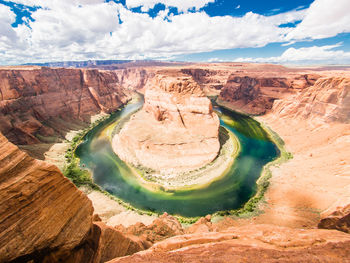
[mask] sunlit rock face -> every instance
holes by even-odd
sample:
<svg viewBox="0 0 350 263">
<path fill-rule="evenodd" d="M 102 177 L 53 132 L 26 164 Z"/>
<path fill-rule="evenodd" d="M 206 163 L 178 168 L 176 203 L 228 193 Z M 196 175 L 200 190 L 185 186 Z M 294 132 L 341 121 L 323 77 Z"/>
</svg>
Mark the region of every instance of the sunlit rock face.
<svg viewBox="0 0 350 263">
<path fill-rule="evenodd" d="M 168 173 L 189 171 L 204 166 L 215 158 L 219 152 L 220 146 L 218 137 L 219 119 L 217 115 L 213 112 L 211 102 L 204 94 L 198 85 L 189 78 L 181 77 L 158 76 L 148 87 L 145 92 L 145 101 L 143 109 L 132 116 L 119 133 L 113 139 L 113 149 L 121 159 L 136 166 L 140 165 L 154 170 Z"/>
</svg>

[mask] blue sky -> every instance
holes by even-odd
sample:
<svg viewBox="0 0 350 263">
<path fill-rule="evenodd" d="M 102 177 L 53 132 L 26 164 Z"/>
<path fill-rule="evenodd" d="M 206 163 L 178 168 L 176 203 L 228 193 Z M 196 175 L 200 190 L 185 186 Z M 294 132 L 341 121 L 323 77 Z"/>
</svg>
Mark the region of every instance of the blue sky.
<svg viewBox="0 0 350 263">
<path fill-rule="evenodd" d="M 143 0 L 16 0 L 10 1 L 0 0 L 0 65 L 35 62 L 99 59 L 148 59 L 194 61 L 224 61 L 263 62 L 285 64 L 350 64 L 350 0 L 295 0 L 291 1 L 281 0 L 268 1 L 248 0 Z"/>
</svg>

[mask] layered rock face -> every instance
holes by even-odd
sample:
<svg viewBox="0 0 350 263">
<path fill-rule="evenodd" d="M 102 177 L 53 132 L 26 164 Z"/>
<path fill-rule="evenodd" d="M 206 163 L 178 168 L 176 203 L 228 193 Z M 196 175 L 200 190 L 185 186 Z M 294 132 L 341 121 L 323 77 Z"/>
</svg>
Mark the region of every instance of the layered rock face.
<svg viewBox="0 0 350 263">
<path fill-rule="evenodd" d="M 316 81 L 314 85 L 304 90 L 299 94 L 293 97 L 287 99 L 276 101 L 273 111 L 277 113 L 282 117 L 287 116 L 293 118 L 299 117 L 303 119 L 309 119 L 318 122 L 350 122 L 350 79 L 343 77 L 329 77 L 327 78 L 321 78 Z"/>
<path fill-rule="evenodd" d="M 136 166 L 140 165 L 157 171 L 168 172 L 183 172 L 192 170 L 201 167 L 210 162 L 217 156 L 220 146 L 218 138 L 219 120 L 217 115 L 213 112 L 211 102 L 204 94 L 198 85 L 189 78 L 180 78 L 160 76 L 147 89 L 145 93 L 145 102 L 142 110 L 132 116 L 129 121 L 123 128 L 113 139 L 113 148 L 120 158 Z"/>
<path fill-rule="evenodd" d="M 58 251 L 63 254 L 68 252 L 81 243 L 90 230 L 92 219 L 93 208 L 89 199 L 82 193 L 66 178 L 60 172 L 55 166 L 33 159 L 9 142 L 1 133 L 0 136 L 0 240 L 0 262 L 13 260 L 19 258 L 39 258 L 52 251 Z"/>
<path fill-rule="evenodd" d="M 232 74 L 227 80 L 227 81 L 220 93 L 219 100 L 227 103 L 232 108 L 239 111 L 250 114 L 263 114 L 271 109 L 275 100 L 283 98 L 287 95 L 295 94 L 297 90 L 303 89 L 314 84 L 316 80 L 319 76 L 314 74 L 296 75 L 281 77 L 273 77 L 275 76 L 268 77 L 250 75 Z"/>
<path fill-rule="evenodd" d="M 16 144 L 30 144 L 44 142 L 52 142 L 52 137 L 61 137 L 66 130 L 70 130 L 69 123 L 74 123 L 89 122 L 92 115 L 102 112 L 110 112 L 115 110 L 129 99 L 131 88 L 142 87 L 147 80 L 147 73 L 143 70 L 102 71 L 82 69 L 44 68 L 0 69 L 0 131 L 12 142 Z"/>
<path fill-rule="evenodd" d="M 127 236 L 101 222 L 93 222 L 93 208 L 90 200 L 81 192 L 53 165 L 31 158 L 11 143 L 0 133 L 0 249 L 0 262 L 6 262 L 14 260 L 18 262 L 25 262 L 33 260 L 40 262 L 104 262 L 113 258 L 132 254 L 146 248 L 137 237 Z"/>
</svg>

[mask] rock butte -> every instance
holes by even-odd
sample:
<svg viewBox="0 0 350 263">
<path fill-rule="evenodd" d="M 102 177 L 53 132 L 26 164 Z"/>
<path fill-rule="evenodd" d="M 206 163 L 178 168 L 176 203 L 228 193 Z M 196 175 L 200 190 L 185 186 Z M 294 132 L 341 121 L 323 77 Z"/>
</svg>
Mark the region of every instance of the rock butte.
<svg viewBox="0 0 350 263">
<path fill-rule="evenodd" d="M 112 145 L 114 150 L 121 159 L 136 166 L 140 166 L 153 169 L 162 173 L 177 173 L 190 171 L 204 166 L 212 161 L 217 155 L 220 149 L 220 145 L 218 137 L 219 125 L 219 117 L 213 112 L 211 102 L 205 95 L 197 83 L 193 81 L 188 77 L 181 77 L 157 76 L 145 91 L 143 109 L 132 116 L 119 133 L 114 136 Z"/>
<path fill-rule="evenodd" d="M 221 63 L 217 64 L 197 64 L 184 66 L 137 68 L 113 71 L 78 69 L 60 69 L 33 67 L 7 67 L 0 70 L 0 130 L 6 136 L 0 135 L 0 261 L 41 262 L 140 262 L 349 262 L 350 254 L 350 186 L 349 182 L 350 148 L 350 72 L 326 69 L 291 69 L 280 66 L 239 63 Z M 93 211 L 92 202 L 68 180 L 61 173 L 55 166 L 32 158 L 13 144 L 33 144 L 30 153 L 34 156 L 33 147 L 47 146 L 47 139 L 51 136 L 59 141 L 69 129 L 78 128 L 93 114 L 103 111 L 111 112 L 129 99 L 131 89 L 143 90 L 154 77 L 154 75 L 190 76 L 207 94 L 219 96 L 219 102 L 231 108 L 253 114 L 264 114 L 258 119 L 266 123 L 284 139 L 287 149 L 293 153 L 293 159 L 273 168 L 270 186 L 265 194 L 266 204 L 262 204 L 263 213 L 252 218 L 240 219 L 225 217 L 221 221 L 213 223 L 210 216 L 200 219 L 185 230 L 175 218 L 165 214 L 147 226 L 140 223 L 127 227 L 121 226 L 106 226 Z"/>
</svg>

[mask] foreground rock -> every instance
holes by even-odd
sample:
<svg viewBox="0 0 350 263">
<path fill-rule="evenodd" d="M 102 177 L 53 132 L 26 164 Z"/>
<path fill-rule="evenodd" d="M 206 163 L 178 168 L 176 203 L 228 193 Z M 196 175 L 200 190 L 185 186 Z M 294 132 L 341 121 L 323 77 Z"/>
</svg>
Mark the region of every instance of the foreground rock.
<svg viewBox="0 0 350 263">
<path fill-rule="evenodd" d="M 60 172 L 55 166 L 33 159 L 9 142 L 1 133 L 0 135 L 0 223 L 0 244 L 0 261 L 10 261 L 21 257 L 32 258 L 39 258 L 52 251 L 58 251 L 63 254 L 68 252 L 81 243 L 90 230 L 92 218 L 93 208 L 89 199 L 85 196 L 66 178 Z"/>
<path fill-rule="evenodd" d="M 334 229 L 349 233 L 350 233 L 350 204 L 346 206 L 339 208 L 335 211 L 328 215 L 323 215 L 323 217 L 320 221 L 318 225 L 319 228 L 328 229 Z"/>
<path fill-rule="evenodd" d="M 176 218 L 165 213 L 163 215 L 156 219 L 149 225 L 145 225 L 141 223 L 138 223 L 134 225 L 128 226 L 130 227 L 125 227 L 121 225 L 114 227 L 118 230 L 127 235 L 132 235 L 137 236 L 146 243 L 149 247 L 154 243 L 165 239 L 171 237 L 184 234 L 184 230 L 181 225 Z"/>
<path fill-rule="evenodd" d="M 118 256 L 129 255 L 146 248 L 142 242 L 135 237 L 125 235 L 101 222 L 92 222 L 93 214 L 93 208 L 90 200 L 81 192 L 66 178 L 60 172 L 57 167 L 31 158 L 11 143 L 0 133 L 0 248 L 0 262 L 7 262 L 13 260 L 24 262 L 32 260 L 40 262 L 104 262 Z"/>
<path fill-rule="evenodd" d="M 198 85 L 189 78 L 160 77 L 145 91 L 145 101 L 143 109 L 137 113 L 133 115 L 123 128 L 113 139 L 113 149 L 121 159 L 136 166 L 140 166 L 167 173 L 174 173 L 190 171 L 203 166 L 212 161 L 218 154 L 220 147 L 218 138 L 219 122 L 218 116 L 213 112 L 211 102 L 203 93 Z"/>
<path fill-rule="evenodd" d="M 231 228 L 221 232 L 200 233 L 187 235 L 177 236 L 158 243 L 148 250 L 126 257 L 109 261 L 114 263 L 139 262 L 250 262 L 347 262 L 350 257 L 350 235 L 338 231 L 326 230 L 300 230 L 270 225 L 250 225 L 245 227 Z"/>
</svg>

